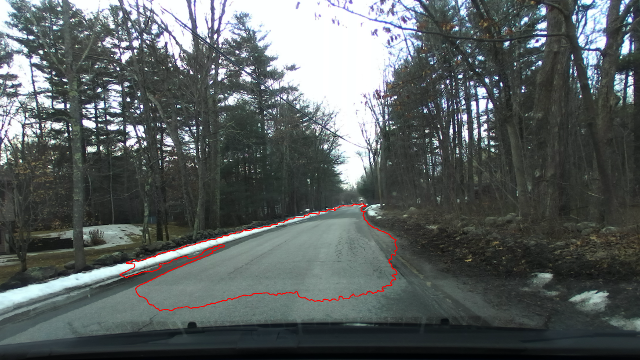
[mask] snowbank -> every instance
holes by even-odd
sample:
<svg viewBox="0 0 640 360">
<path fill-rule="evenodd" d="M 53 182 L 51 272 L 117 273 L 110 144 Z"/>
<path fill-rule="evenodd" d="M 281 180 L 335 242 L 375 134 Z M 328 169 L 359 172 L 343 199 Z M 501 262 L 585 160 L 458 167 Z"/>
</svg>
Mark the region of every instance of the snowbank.
<svg viewBox="0 0 640 360">
<path fill-rule="evenodd" d="M 375 204 L 370 206 L 369 206 L 366 211 L 367 211 L 367 215 L 372 217 L 381 218 L 381 215 L 380 204 Z"/>
<path fill-rule="evenodd" d="M 584 311 L 591 312 L 603 312 L 608 302 L 608 292 L 599 292 L 596 290 L 592 291 L 587 291 L 581 294 L 572 297 L 569 301 L 575 303 L 579 309 Z"/>
<path fill-rule="evenodd" d="M 2 293 L 2 300 L 0 304 L 0 314 L 6 313 L 25 303 L 49 297 L 75 289 L 105 281 L 115 279 L 128 270 L 133 270 L 125 274 L 128 276 L 162 263 L 168 262 L 182 256 L 201 252 L 216 245 L 236 240 L 251 235 L 265 231 L 271 228 L 283 225 L 285 221 L 276 225 L 246 231 L 236 234 L 227 235 L 217 239 L 200 242 L 177 250 L 171 251 L 140 261 L 132 261 L 133 264 L 125 263 L 59 278 L 45 283 L 31 285 Z M 306 218 L 323 214 L 323 213 L 313 213 L 286 221 L 286 225 L 300 221 Z"/>
</svg>

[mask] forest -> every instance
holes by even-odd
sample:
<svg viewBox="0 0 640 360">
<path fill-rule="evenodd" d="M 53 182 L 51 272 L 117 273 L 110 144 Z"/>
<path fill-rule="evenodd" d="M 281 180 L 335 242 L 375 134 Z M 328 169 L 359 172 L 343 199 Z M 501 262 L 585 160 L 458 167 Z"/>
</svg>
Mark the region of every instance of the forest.
<svg viewBox="0 0 640 360">
<path fill-rule="evenodd" d="M 28 243 L 30 231 L 68 227 L 75 229 L 94 224 L 142 223 L 144 242 L 169 240 L 169 223 L 179 223 L 196 231 L 237 226 L 259 220 L 273 220 L 334 206 L 359 196 L 384 207 L 436 209 L 441 214 L 503 215 L 511 212 L 528 221 L 559 223 L 567 219 L 613 225 L 639 223 L 640 169 L 640 109 L 633 106 L 640 96 L 635 77 L 640 67 L 640 5 L 639 1 L 527 0 L 370 0 L 365 5 L 348 0 L 327 0 L 316 3 L 319 15 L 329 7 L 340 8 L 340 15 L 330 21 L 339 26 L 341 16 L 353 16 L 380 26 L 370 34 L 386 42 L 390 57 L 380 87 L 362 95 L 367 117 L 360 126 L 364 146 L 360 153 L 364 174 L 357 185 L 358 195 L 343 185 L 338 167 L 345 162 L 335 113 L 324 104 L 311 101 L 284 77 L 297 69 L 296 65 L 275 66 L 276 56 L 270 53 L 267 34 L 252 24 L 250 14 L 227 12 L 227 0 L 186 1 L 186 24 L 153 2 L 121 0 L 100 11 L 86 14 L 67 1 L 10 0 L 10 31 L 0 37 L 2 180 L 12 183 L 14 221 L 2 223 L 16 249 Z M 77 270 L 83 267 L 82 232 L 73 230 Z M 17 58 L 24 60 L 28 81 L 15 75 L 14 66 Z"/>
<path fill-rule="evenodd" d="M 492 216 L 514 212 L 526 219 L 558 224 L 567 219 L 598 222 L 607 224 L 638 223 L 637 208 L 640 189 L 640 108 L 633 106 L 640 98 L 640 87 L 635 80 L 640 68 L 640 2 L 615 0 L 603 1 L 562 0 L 533 1 L 453 0 L 383 0 L 372 2 L 366 11 L 355 8 L 352 1 L 328 0 L 332 6 L 342 8 L 347 14 L 380 24 L 371 34 L 385 39 L 395 58 L 390 64 L 380 88 L 366 95 L 364 102 L 371 117 L 360 125 L 368 149 L 361 154 L 366 173 L 359 182 L 358 189 L 369 201 L 406 209 L 410 206 L 437 209 L 442 212 Z"/>
<path fill-rule="evenodd" d="M 252 24 L 250 14 L 227 12 L 227 0 L 187 1 L 179 4 L 189 10 L 183 33 L 166 23 L 174 16 L 149 2 L 122 0 L 94 13 L 85 13 L 68 1 L 44 0 L 38 2 L 10 0 L 9 31 L 0 37 L 2 162 L 3 192 L 11 191 L 13 205 L 2 208 L 15 214 L 15 221 L 4 221 L 2 227 L 13 250 L 22 258 L 27 251 L 31 231 L 73 227 L 76 270 L 84 267 L 82 226 L 125 223 L 143 224 L 143 242 L 169 240 L 168 223 L 177 223 L 196 232 L 297 215 L 306 210 L 337 206 L 343 189 L 337 166 L 344 162 L 335 128 L 335 114 L 322 104 L 307 100 L 295 85 L 284 81 L 285 75 L 297 69 L 296 65 L 276 66 L 277 57 L 270 52 L 267 34 Z M 26 64 L 27 80 L 17 77 L 15 67 L 19 57 Z"/>
</svg>

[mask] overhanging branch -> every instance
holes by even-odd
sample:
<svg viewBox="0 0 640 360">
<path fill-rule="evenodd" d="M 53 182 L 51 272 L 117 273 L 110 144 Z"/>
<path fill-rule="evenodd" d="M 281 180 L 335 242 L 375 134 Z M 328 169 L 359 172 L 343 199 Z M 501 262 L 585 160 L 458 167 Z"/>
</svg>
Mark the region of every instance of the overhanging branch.
<svg viewBox="0 0 640 360">
<path fill-rule="evenodd" d="M 417 28 L 407 27 L 393 22 L 371 17 L 354 11 L 345 6 L 341 6 L 332 2 L 331 0 L 326 0 L 331 6 L 342 9 L 349 13 L 371 21 L 391 26 L 397 29 L 405 31 L 410 31 L 428 35 L 435 35 L 454 40 L 472 41 L 490 43 L 502 43 L 520 40 L 535 38 L 562 37 L 566 37 L 566 34 L 562 33 L 553 34 L 543 33 L 538 33 L 502 38 L 497 38 L 493 39 L 489 38 L 481 38 L 469 36 L 462 36 L 433 31 L 422 30 Z"/>
</svg>

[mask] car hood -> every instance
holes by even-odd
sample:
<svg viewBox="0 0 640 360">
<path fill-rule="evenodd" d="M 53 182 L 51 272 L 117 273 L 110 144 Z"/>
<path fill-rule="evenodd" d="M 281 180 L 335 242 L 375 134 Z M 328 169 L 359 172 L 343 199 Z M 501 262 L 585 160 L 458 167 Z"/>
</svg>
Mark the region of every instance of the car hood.
<svg viewBox="0 0 640 360">
<path fill-rule="evenodd" d="M 208 327 L 199 327 L 194 323 L 183 329 L 162 330 L 76 338 L 0 346 L 0 359 L 40 358 L 109 357 L 126 356 L 143 357 L 205 355 L 264 354 L 335 354 L 457 354 L 494 355 L 498 354 L 543 355 L 630 355 L 637 356 L 640 352 L 640 333 L 633 331 L 570 331 L 454 325 L 444 322 L 440 324 L 331 323 L 298 323 Z"/>
</svg>

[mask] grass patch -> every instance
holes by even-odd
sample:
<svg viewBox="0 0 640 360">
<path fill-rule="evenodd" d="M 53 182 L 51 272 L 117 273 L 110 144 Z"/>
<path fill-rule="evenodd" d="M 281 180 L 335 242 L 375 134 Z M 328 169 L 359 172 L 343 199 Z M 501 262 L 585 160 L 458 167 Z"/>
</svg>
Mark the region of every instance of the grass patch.
<svg viewBox="0 0 640 360">
<path fill-rule="evenodd" d="M 73 248 L 63 251 L 34 253 L 28 255 L 27 264 L 28 268 L 46 266 L 56 266 L 59 270 L 63 269 L 63 265 L 68 262 L 74 260 Z M 131 251 L 140 246 L 142 239 L 141 235 L 130 235 L 129 238 L 133 243 L 114 246 L 103 248 L 93 248 L 89 247 L 85 248 L 85 254 L 88 265 L 102 255 L 109 254 L 119 251 Z M 14 265 L 0 266 L 0 283 L 4 283 L 12 276 L 20 270 L 20 263 Z M 169 225 L 170 239 L 192 233 L 189 228 L 173 225 Z M 155 225 L 150 231 L 152 240 L 156 238 Z M 31 233 L 37 236 L 37 233 L 44 234 L 52 231 L 40 231 Z M 64 230 L 55 230 L 59 232 Z"/>
</svg>

